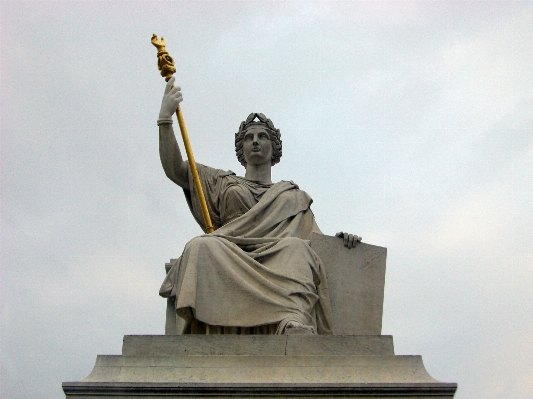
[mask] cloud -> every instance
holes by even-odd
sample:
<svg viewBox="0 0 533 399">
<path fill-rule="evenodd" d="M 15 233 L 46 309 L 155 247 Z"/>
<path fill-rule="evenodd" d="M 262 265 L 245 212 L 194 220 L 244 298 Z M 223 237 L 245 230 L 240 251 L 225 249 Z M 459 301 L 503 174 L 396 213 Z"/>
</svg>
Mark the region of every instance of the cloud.
<svg viewBox="0 0 533 399">
<path fill-rule="evenodd" d="M 243 174 L 234 154 L 233 134 L 250 111 L 265 112 L 281 130 L 285 149 L 281 163 L 273 169 L 274 179 L 294 180 L 314 198 L 313 210 L 324 233 L 346 230 L 362 235 L 367 243 L 389 247 L 383 333 L 394 334 L 397 353 L 422 354 L 431 376 L 460 383 L 457 398 L 502 396 L 525 397 L 530 393 L 531 351 L 532 216 L 532 96 L 533 12 L 528 2 L 189 2 L 2 2 L 1 11 L 2 59 L 0 65 L 2 232 L 2 395 L 8 397 L 58 397 L 61 381 L 78 380 L 90 373 L 96 354 L 118 354 L 124 334 L 163 333 L 166 301 L 157 296 L 167 259 L 178 256 L 186 242 L 200 232 L 179 189 L 165 177 L 159 164 L 156 119 L 164 84 L 156 69 L 155 49 L 148 42 L 153 32 L 166 37 L 168 48 L 178 65 L 178 77 L 185 96 L 184 113 L 197 161 Z"/>
</svg>

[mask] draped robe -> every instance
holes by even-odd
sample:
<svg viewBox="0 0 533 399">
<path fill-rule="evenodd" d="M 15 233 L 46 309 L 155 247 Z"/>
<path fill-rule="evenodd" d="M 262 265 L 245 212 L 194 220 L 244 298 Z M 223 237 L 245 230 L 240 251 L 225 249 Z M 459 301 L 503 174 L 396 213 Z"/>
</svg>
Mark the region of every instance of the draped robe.
<svg viewBox="0 0 533 399">
<path fill-rule="evenodd" d="M 292 322 L 320 334 L 332 334 L 332 318 L 324 266 L 309 244 L 311 232 L 320 232 L 310 209 L 312 198 L 292 182 L 282 181 L 273 185 L 253 181 L 237 176 L 232 171 L 224 171 L 197 164 L 198 170 L 215 232 L 194 238 L 187 243 L 181 256 L 173 265 L 161 286 L 160 296 L 174 298 L 177 314 L 187 321 L 181 333 L 283 333 L 286 325 Z M 191 212 L 204 231 L 205 227 L 200 205 L 190 172 L 189 190 L 184 190 Z"/>
</svg>

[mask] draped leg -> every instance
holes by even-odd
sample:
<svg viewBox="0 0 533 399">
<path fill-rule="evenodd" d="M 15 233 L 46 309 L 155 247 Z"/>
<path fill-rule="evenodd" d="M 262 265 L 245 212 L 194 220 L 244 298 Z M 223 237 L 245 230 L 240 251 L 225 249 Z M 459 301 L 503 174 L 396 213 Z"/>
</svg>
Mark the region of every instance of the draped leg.
<svg viewBox="0 0 533 399">
<path fill-rule="evenodd" d="M 248 328 L 269 333 L 274 331 L 273 327 L 281 324 L 300 325 L 316 331 L 316 322 L 313 309 L 318 299 L 316 288 L 320 282 L 319 264 L 316 256 L 306 241 L 291 237 L 274 240 L 258 245 L 240 246 L 224 237 L 208 235 L 194 238 L 186 245 L 179 263 L 177 278 L 172 294 L 176 299 L 176 309 L 179 315 L 188 321 L 188 332 L 215 333 L 250 332 Z M 277 328 L 277 333 L 283 333 Z"/>
</svg>

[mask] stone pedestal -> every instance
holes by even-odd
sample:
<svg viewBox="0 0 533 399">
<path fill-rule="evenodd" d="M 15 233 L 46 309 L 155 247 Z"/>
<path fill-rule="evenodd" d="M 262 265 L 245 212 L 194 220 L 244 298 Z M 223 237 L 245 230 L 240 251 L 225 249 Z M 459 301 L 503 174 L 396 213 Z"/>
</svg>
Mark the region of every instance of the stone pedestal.
<svg viewBox="0 0 533 399">
<path fill-rule="evenodd" d="M 63 389 L 68 399 L 95 398 L 197 398 L 220 397 L 273 398 L 302 397 L 325 398 L 341 397 L 356 398 L 452 398 L 457 388 L 456 383 L 443 383 L 435 380 L 426 372 L 420 356 L 395 356 L 392 336 L 381 336 L 386 260 L 386 248 L 360 243 L 353 249 L 344 248 L 342 239 L 313 233 L 310 244 L 323 262 L 327 276 L 336 336 L 282 335 L 174 335 L 183 329 L 182 320 L 176 316 L 174 303 L 169 298 L 165 336 L 125 336 L 121 356 L 99 355 L 92 373 L 80 382 L 63 382 Z M 174 260 L 166 265 L 167 272 L 173 264 Z"/>
<path fill-rule="evenodd" d="M 426 372 L 420 356 L 394 356 L 392 336 L 368 335 L 340 336 L 307 336 L 299 335 L 277 336 L 263 336 L 221 335 L 215 336 L 185 335 L 167 336 L 125 336 L 121 356 L 99 355 L 93 370 L 88 377 L 79 382 L 64 382 L 63 387 L 67 399 L 96 398 L 179 398 L 236 397 L 259 398 L 309 397 L 320 398 L 344 397 L 357 398 L 452 398 L 457 388 L 455 383 L 438 382 Z"/>
</svg>

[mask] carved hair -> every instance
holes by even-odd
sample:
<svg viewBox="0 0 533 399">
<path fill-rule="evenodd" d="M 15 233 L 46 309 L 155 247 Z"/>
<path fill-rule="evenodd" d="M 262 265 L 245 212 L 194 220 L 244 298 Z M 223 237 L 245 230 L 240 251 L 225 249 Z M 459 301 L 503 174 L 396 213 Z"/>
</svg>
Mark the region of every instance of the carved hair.
<svg viewBox="0 0 533 399">
<path fill-rule="evenodd" d="M 241 122 L 239 130 L 235 135 L 235 148 L 237 157 L 240 163 L 246 168 L 247 163 L 244 157 L 243 150 L 243 145 L 244 137 L 248 128 L 252 126 L 262 126 L 268 132 L 272 147 L 272 157 L 271 164 L 272 166 L 278 163 L 282 155 L 282 142 L 279 129 L 275 129 L 273 122 L 261 113 L 251 113 L 245 121 Z"/>
</svg>

